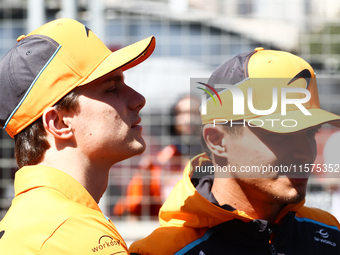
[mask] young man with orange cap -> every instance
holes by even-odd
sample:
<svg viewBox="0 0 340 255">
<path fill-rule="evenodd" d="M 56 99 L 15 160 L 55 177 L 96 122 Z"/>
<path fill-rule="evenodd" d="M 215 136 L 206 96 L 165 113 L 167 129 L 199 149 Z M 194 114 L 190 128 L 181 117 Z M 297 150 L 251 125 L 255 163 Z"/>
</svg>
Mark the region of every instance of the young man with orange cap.
<svg viewBox="0 0 340 255">
<path fill-rule="evenodd" d="M 315 134 L 322 124 L 329 123 L 339 126 L 340 117 L 320 109 L 315 75 L 311 66 L 304 60 L 290 53 L 257 48 L 252 52 L 241 54 L 219 66 L 213 73 L 207 84 L 200 83 L 208 93 L 202 96 L 201 113 L 203 127 L 202 136 L 207 153 L 201 154 L 192 159 L 183 174 L 183 178 L 175 187 L 160 211 L 159 217 L 161 226 L 147 237 L 134 243 L 130 247 L 131 254 L 174 254 L 178 255 L 243 254 L 340 254 L 340 224 L 331 214 L 321 210 L 304 206 L 308 178 L 312 172 L 325 171 L 333 171 L 337 166 L 325 165 L 313 165 L 316 155 L 316 147 Z M 208 94 L 215 97 L 208 100 Z"/>
<path fill-rule="evenodd" d="M 0 62 L 0 124 L 15 141 L 15 154 L 19 168 L 15 178 L 15 197 L 9 210 L 0 224 L 0 254 L 128 254 L 127 246 L 113 224 L 99 209 L 98 203 L 107 186 L 110 167 L 115 163 L 143 152 L 146 144 L 141 136 L 141 130 L 139 112 L 145 104 L 145 98 L 130 87 L 124 83 L 123 72 L 147 59 L 153 52 L 155 45 L 155 37 L 150 37 L 112 53 L 93 32 L 81 23 L 70 19 L 59 19 L 46 24 L 26 36 L 19 37 L 17 43 Z"/>
</svg>

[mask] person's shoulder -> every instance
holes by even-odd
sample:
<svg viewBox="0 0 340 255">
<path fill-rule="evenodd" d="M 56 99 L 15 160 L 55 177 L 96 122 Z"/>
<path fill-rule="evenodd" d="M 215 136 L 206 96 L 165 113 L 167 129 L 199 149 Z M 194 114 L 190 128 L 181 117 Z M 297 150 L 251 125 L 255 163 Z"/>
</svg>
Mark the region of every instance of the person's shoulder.
<svg viewBox="0 0 340 255">
<path fill-rule="evenodd" d="M 192 228 L 181 226 L 176 226 L 164 226 L 160 227 L 153 231 L 150 235 L 131 244 L 129 250 L 131 255 L 145 255 L 174 254 L 178 251 L 182 249 L 189 244 L 202 237 L 207 232 L 208 228 Z"/>
<path fill-rule="evenodd" d="M 328 226 L 331 228 L 338 229 L 336 230 L 340 231 L 340 225 L 337 219 L 331 214 L 321 209 L 303 206 L 296 213 L 296 217 L 295 215 L 296 220 L 300 222 L 304 222 L 313 224 L 317 224 L 321 225 Z"/>
</svg>

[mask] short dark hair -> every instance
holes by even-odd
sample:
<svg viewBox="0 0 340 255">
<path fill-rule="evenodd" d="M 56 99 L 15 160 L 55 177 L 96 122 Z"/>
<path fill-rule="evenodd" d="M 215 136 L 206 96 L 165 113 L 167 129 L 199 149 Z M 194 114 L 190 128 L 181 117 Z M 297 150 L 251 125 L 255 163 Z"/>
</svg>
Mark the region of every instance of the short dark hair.
<svg viewBox="0 0 340 255">
<path fill-rule="evenodd" d="M 35 165 L 42 161 L 45 154 L 46 150 L 50 148 L 50 145 L 46 138 L 46 131 L 43 124 L 42 117 L 41 117 L 35 121 L 19 133 L 14 137 L 15 141 L 15 157 L 19 168 L 29 165 Z M 78 94 L 73 90 L 66 95 L 54 105 L 58 111 L 76 111 L 79 107 Z"/>
<path fill-rule="evenodd" d="M 231 126 L 228 124 L 223 124 L 222 126 L 224 130 L 228 133 L 233 137 L 237 137 L 243 134 L 243 126 L 241 125 L 237 125 Z M 203 134 L 203 130 L 204 124 L 201 129 L 201 143 L 208 157 L 212 160 L 212 153 L 208 147 L 204 139 Z"/>
</svg>

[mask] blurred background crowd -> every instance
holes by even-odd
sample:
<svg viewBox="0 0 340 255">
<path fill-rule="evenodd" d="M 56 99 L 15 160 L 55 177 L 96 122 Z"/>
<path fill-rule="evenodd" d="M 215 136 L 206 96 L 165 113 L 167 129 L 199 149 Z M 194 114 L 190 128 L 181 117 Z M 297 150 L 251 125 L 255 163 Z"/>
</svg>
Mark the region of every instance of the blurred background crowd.
<svg viewBox="0 0 340 255">
<path fill-rule="evenodd" d="M 102 39 L 112 51 L 152 35 L 156 36 L 157 45 L 153 56 L 143 64 L 126 72 L 126 83 L 134 88 L 146 97 L 147 103 L 141 113 L 144 138 L 148 146 L 143 154 L 115 165 L 110 172 L 109 187 L 100 203 L 103 212 L 112 219 L 127 243 L 147 235 L 158 225 L 157 218 L 158 209 L 179 178 L 191 155 L 200 151 L 199 131 L 194 128 L 199 118 L 198 113 L 199 99 L 190 96 L 190 78 L 207 78 L 216 67 L 226 60 L 240 53 L 250 51 L 257 47 L 289 51 L 302 57 L 312 65 L 317 74 L 321 105 L 326 110 L 340 114 L 340 1 L 332 0 L 130 0 L 0 0 L 0 59 L 15 44 L 16 38 L 33 30 L 48 21 L 62 17 L 74 18 L 83 23 Z M 327 178 L 327 174 L 318 173 L 312 175 L 308 188 L 307 205 L 321 208 L 339 216 L 340 198 L 340 179 Z M 0 221 L 6 212 L 13 196 L 13 179 L 16 169 L 13 153 L 14 143 L 5 132 L 0 131 Z M 340 135 L 327 124 L 317 135 L 318 151 L 316 163 L 340 164 Z"/>
</svg>

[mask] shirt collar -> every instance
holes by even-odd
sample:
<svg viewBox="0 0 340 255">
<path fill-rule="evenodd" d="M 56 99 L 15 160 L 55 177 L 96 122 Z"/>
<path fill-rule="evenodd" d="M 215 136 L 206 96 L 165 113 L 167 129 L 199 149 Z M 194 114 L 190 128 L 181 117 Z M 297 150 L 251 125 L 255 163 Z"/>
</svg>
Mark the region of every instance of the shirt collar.
<svg viewBox="0 0 340 255">
<path fill-rule="evenodd" d="M 38 165 L 32 166 L 26 166 L 20 169 L 16 174 L 14 184 L 15 192 L 15 196 L 19 196 L 21 194 L 26 192 L 37 188 L 46 187 L 58 190 L 71 200 L 78 203 L 95 210 L 101 212 L 100 208 L 96 202 L 86 189 L 76 180 L 72 177 L 66 173 L 57 169 L 50 167 Z"/>
</svg>

